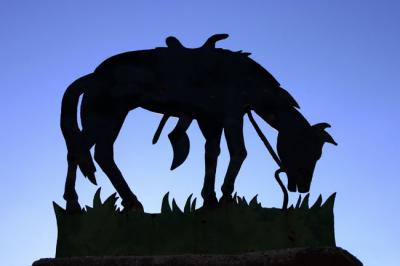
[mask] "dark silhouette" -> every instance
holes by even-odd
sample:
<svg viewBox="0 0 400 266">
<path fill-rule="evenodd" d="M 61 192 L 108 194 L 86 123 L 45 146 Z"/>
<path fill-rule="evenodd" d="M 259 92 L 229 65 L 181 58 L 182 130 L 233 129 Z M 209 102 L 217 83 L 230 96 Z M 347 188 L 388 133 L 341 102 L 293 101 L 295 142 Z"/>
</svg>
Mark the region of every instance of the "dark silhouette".
<svg viewBox="0 0 400 266">
<path fill-rule="evenodd" d="M 214 188 L 217 159 L 220 152 L 220 141 L 223 130 L 228 145 L 230 160 L 222 188 L 223 195 L 219 202 L 223 204 L 231 202 L 236 177 L 247 154 L 243 136 L 243 116 L 253 110 L 272 127 L 279 131 L 277 147 L 282 169 L 287 174 L 289 191 L 308 192 L 316 162 L 320 158 L 324 142 L 336 144 L 332 138 L 324 129 L 330 125 L 323 123 L 311 126 L 298 110 L 299 106 L 289 93 L 283 89 L 271 74 L 253 60 L 248 57 L 249 53 L 235 52 L 214 47 L 217 41 L 227 38 L 228 34 L 219 34 L 211 36 L 202 47 L 194 49 L 185 48 L 175 37 L 166 38 L 167 47 L 123 53 L 107 59 L 96 68 L 94 72 L 76 80 L 67 89 L 62 100 L 61 127 L 68 150 L 68 170 L 64 196 L 69 212 L 80 211 L 75 185 L 77 166 L 92 183 L 96 184 L 94 163 L 89 149 L 95 145 L 94 159 L 109 178 L 122 199 L 122 204 L 126 209 L 143 211 L 143 207 L 126 183 L 113 158 L 113 145 L 128 112 L 138 107 L 165 115 L 153 139 L 154 144 L 160 135 L 162 128 L 169 116 L 179 117 L 177 125 L 169 135 L 174 151 L 173 169 L 183 163 L 189 151 L 189 140 L 185 132 L 193 119 L 197 120 L 200 129 L 206 140 L 205 147 L 205 170 L 204 185 L 201 192 L 205 207 L 213 207 L 218 203 Z M 79 129 L 76 121 L 78 99 L 82 94 L 81 114 L 82 130 Z"/>
</svg>

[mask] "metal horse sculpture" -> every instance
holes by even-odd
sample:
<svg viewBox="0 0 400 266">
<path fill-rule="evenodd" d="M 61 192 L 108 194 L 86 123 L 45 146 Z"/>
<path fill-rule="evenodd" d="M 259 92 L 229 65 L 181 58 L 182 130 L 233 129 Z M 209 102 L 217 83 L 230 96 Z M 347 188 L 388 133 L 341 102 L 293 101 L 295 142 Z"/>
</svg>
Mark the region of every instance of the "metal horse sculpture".
<svg viewBox="0 0 400 266">
<path fill-rule="evenodd" d="M 185 132 L 193 119 L 197 120 L 200 129 L 205 138 L 205 170 L 204 185 L 201 192 L 204 202 L 204 207 L 214 207 L 218 202 L 215 192 L 215 177 L 222 133 L 224 131 L 230 156 L 230 161 L 222 187 L 223 195 L 219 202 L 226 203 L 231 201 L 236 177 L 247 154 L 243 134 L 243 117 L 253 110 L 265 121 L 279 132 L 277 146 L 282 168 L 287 174 L 289 191 L 308 192 L 316 163 L 321 155 L 322 147 L 325 142 L 337 144 L 324 129 L 330 125 L 322 123 L 311 126 L 298 110 L 299 106 L 287 91 L 283 89 L 270 73 L 247 56 L 250 54 L 215 48 L 215 43 L 219 40 L 227 38 L 228 34 L 219 34 L 211 36 L 203 46 L 193 49 L 185 48 L 175 37 L 168 37 L 166 41 L 168 47 L 122 53 L 109 58 L 99 65 L 94 72 L 75 80 L 67 89 L 63 97 L 61 115 L 61 127 L 68 150 L 68 170 L 64 195 L 68 212 L 80 211 L 80 207 L 75 189 L 76 172 L 78 167 L 86 178 L 96 185 L 95 166 L 89 149 L 95 146 L 94 159 L 110 180 L 122 199 L 122 205 L 128 210 L 143 211 L 143 206 L 128 186 L 114 161 L 113 152 L 113 145 L 129 111 L 139 107 L 164 115 L 152 142 L 155 143 L 160 135 L 162 128 L 169 116 L 179 117 L 178 125 L 169 135 L 174 151 L 174 159 L 172 169 L 183 163 L 189 151 L 189 141 Z M 77 124 L 77 104 L 82 94 L 81 115 L 82 131 Z"/>
</svg>

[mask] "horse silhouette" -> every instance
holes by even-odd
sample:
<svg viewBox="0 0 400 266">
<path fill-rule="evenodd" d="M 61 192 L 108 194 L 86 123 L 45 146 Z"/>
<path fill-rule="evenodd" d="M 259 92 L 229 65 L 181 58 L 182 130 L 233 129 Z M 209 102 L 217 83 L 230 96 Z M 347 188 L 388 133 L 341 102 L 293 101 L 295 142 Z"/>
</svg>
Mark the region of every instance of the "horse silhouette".
<svg viewBox="0 0 400 266">
<path fill-rule="evenodd" d="M 205 169 L 204 184 L 201 192 L 204 202 L 203 207 L 215 207 L 218 202 L 215 192 L 215 177 L 221 137 L 224 132 L 230 156 L 230 161 L 221 190 L 223 194 L 219 202 L 222 204 L 231 202 L 236 177 L 247 154 L 243 134 L 243 118 L 245 114 L 254 111 L 265 121 L 278 131 L 277 150 L 288 179 L 288 191 L 308 192 L 317 160 L 321 157 L 322 147 L 325 142 L 336 144 L 332 137 L 324 130 L 329 124 L 322 123 L 311 126 L 298 110 L 299 106 L 290 94 L 284 90 L 272 75 L 249 57 L 249 53 L 237 52 L 214 47 L 217 41 L 227 38 L 227 34 L 212 35 L 201 48 L 185 48 L 174 36 L 166 39 L 167 47 L 127 52 L 110 57 L 99 65 L 94 72 L 77 79 L 67 89 L 63 97 L 61 112 L 61 129 L 66 142 L 68 167 L 64 196 L 67 212 L 81 211 L 75 187 L 77 167 L 92 183 L 96 184 L 95 174 L 96 170 L 90 150 L 94 146 L 94 159 L 110 180 L 122 199 L 122 204 L 126 210 L 143 211 L 143 207 L 124 179 L 114 160 L 113 145 L 129 111 L 139 107 L 164 115 L 153 139 L 154 144 L 160 135 L 163 126 L 170 116 L 179 118 L 177 125 L 169 135 L 174 151 L 173 169 L 183 163 L 189 151 L 189 140 L 185 132 L 193 120 L 196 120 L 205 139 Z M 77 122 L 77 104 L 82 94 L 82 101 L 80 110 L 82 130 L 79 129 Z"/>
</svg>

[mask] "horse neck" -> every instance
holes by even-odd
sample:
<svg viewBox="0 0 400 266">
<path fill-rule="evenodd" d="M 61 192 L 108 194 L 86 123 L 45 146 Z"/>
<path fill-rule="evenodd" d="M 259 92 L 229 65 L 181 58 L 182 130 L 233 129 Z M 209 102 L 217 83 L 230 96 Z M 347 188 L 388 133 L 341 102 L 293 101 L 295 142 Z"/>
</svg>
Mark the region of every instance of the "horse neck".
<svg viewBox="0 0 400 266">
<path fill-rule="evenodd" d="M 290 108 L 276 111 L 272 114 L 275 116 L 276 121 L 273 126 L 275 128 L 281 133 L 289 133 L 293 134 L 293 133 L 302 131 L 306 129 L 310 126 L 309 122 L 305 119 L 303 115 L 293 107 Z"/>
</svg>

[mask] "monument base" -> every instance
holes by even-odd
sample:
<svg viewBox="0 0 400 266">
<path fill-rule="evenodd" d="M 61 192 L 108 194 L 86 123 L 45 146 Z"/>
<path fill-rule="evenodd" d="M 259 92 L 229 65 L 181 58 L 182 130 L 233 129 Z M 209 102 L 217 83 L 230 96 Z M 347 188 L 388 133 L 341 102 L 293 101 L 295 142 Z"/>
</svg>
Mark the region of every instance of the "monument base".
<svg viewBox="0 0 400 266">
<path fill-rule="evenodd" d="M 363 264 L 355 257 L 345 250 L 338 247 L 327 247 L 323 248 L 297 248 L 274 250 L 259 252 L 248 253 L 237 255 L 184 255 L 162 256 L 103 256 L 77 257 L 49 259 L 41 259 L 33 263 L 33 266 L 156 266 L 245 266 L 290 266 L 362 266 Z"/>
</svg>

